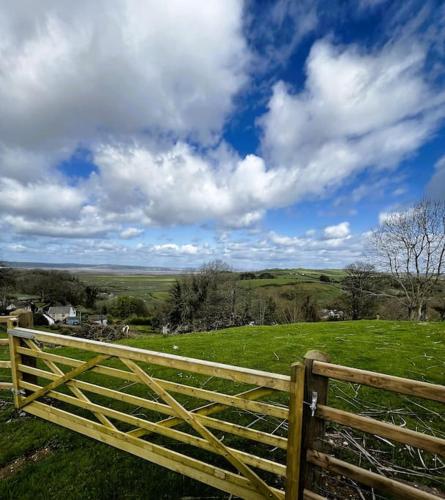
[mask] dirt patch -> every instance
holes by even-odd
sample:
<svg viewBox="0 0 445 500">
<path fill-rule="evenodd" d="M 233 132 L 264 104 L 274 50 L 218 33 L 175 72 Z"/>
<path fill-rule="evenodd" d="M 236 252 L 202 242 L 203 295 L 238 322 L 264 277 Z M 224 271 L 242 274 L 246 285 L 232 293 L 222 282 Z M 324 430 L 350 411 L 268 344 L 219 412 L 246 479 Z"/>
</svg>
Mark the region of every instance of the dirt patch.
<svg viewBox="0 0 445 500">
<path fill-rule="evenodd" d="M 35 462 L 42 460 L 54 452 L 51 447 L 47 446 L 39 449 L 35 451 L 31 454 L 23 457 L 18 458 L 11 462 L 0 468 L 0 480 L 6 479 L 14 475 L 30 463 Z"/>
</svg>

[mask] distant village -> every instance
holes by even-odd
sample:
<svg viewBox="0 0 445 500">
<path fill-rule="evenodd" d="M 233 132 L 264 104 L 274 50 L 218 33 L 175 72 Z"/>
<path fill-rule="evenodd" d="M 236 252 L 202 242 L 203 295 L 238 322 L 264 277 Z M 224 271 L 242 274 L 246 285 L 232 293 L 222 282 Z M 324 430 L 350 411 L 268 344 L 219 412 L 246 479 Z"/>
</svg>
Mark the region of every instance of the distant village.
<svg viewBox="0 0 445 500">
<path fill-rule="evenodd" d="M 17 316 L 23 313 L 32 313 L 34 318 L 39 320 L 36 323 L 50 326 L 58 324 L 63 324 L 69 326 L 79 326 L 82 322 L 82 312 L 70 304 L 61 306 L 49 306 L 37 307 L 33 301 L 28 300 L 26 301 L 17 301 L 9 303 L 6 308 L 6 315 Z M 107 315 L 93 315 L 89 314 L 84 319 L 91 323 L 107 327 L 108 321 Z"/>
</svg>

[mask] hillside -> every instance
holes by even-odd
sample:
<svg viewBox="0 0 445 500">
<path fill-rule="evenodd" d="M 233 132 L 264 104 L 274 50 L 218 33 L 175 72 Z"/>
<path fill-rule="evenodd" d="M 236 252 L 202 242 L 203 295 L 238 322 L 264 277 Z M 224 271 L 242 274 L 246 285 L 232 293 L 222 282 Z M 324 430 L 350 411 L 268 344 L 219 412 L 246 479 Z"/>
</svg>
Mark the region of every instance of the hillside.
<svg viewBox="0 0 445 500">
<path fill-rule="evenodd" d="M 223 362 L 287 374 L 291 363 L 302 358 L 309 349 L 318 349 L 329 353 L 333 362 L 436 383 L 444 383 L 445 335 L 445 323 L 418 324 L 406 322 L 372 321 L 355 322 L 298 324 L 264 327 L 247 327 L 173 337 L 143 336 L 127 340 L 123 343 L 138 347 Z M 16 416 L 12 408 L 10 395 L 3 393 L 0 408 L 0 490 L 0 498 L 41 499 L 48 498 L 68 500 L 81 498 L 110 499 L 144 499 L 220 496 L 218 492 L 146 462 L 35 418 Z M 382 409 L 391 407 L 395 414 L 388 414 L 388 418 L 397 418 L 399 408 L 404 408 L 404 416 L 409 422 L 410 409 L 419 412 L 416 402 L 372 390 L 361 390 L 359 399 L 354 397 L 354 388 L 346 384 L 331 385 L 330 402 L 340 408 L 364 403 Z M 443 419 L 431 418 L 427 424 L 436 430 L 437 435 L 445 435 Z M 10 466 L 13 461 L 22 457 L 24 461 Z M 40 485 L 45 483 L 45 495 L 40 492 Z M 421 430 L 423 424 L 420 420 L 414 423 Z M 59 355 L 70 350 L 58 349 Z M 181 373 L 175 375 L 186 383 Z M 101 375 L 91 374 L 92 379 Z M 407 460 L 404 454 L 400 460 Z"/>
<path fill-rule="evenodd" d="M 266 269 L 253 273 L 258 277 L 254 279 L 243 279 L 238 282 L 243 288 L 259 289 L 262 295 L 271 296 L 277 301 L 286 300 L 285 296 L 298 285 L 298 296 L 310 295 L 316 296 L 321 306 L 338 297 L 340 293 L 339 281 L 344 278 L 345 274 L 343 270 L 330 269 L 326 270 L 294 269 Z M 141 273 L 135 274 L 97 272 L 77 272 L 78 277 L 87 284 L 96 286 L 103 290 L 116 296 L 129 295 L 141 298 L 148 302 L 165 299 L 170 288 L 174 281 L 182 275 L 178 273 L 150 274 Z M 328 276 L 330 282 L 320 282 L 320 275 Z M 272 274 L 273 278 L 257 278 L 262 274 Z"/>
</svg>

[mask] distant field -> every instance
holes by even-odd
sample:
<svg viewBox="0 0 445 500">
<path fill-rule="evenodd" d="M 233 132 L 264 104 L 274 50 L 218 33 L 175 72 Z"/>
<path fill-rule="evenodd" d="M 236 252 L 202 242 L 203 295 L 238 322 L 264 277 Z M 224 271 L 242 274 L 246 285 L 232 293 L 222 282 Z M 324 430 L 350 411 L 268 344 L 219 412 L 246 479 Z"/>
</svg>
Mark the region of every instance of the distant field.
<svg viewBox="0 0 445 500">
<path fill-rule="evenodd" d="M 179 276 L 177 275 L 99 275 L 87 273 L 82 273 L 77 276 L 85 283 L 99 287 L 104 290 L 117 296 L 128 295 L 144 299 L 148 302 L 154 300 L 163 300 L 167 295 L 168 291 L 173 283 Z"/>
<path fill-rule="evenodd" d="M 257 276 L 265 271 L 274 275 L 274 279 L 259 279 L 241 280 L 239 285 L 245 288 L 260 289 L 262 294 L 273 296 L 276 300 L 280 300 L 280 294 L 296 287 L 298 295 L 303 296 L 312 293 L 322 306 L 328 301 L 337 297 L 340 292 L 338 283 L 344 276 L 344 270 L 313 270 L 299 269 L 289 270 L 273 269 L 256 272 Z M 78 277 L 85 283 L 99 287 L 103 290 L 118 296 L 127 295 L 141 298 L 149 302 L 155 300 L 164 300 L 167 296 L 169 290 L 174 281 L 182 275 L 169 275 L 165 274 L 155 275 L 133 275 L 78 273 Z M 328 276 L 332 282 L 328 283 L 319 282 L 322 274 Z"/>
</svg>

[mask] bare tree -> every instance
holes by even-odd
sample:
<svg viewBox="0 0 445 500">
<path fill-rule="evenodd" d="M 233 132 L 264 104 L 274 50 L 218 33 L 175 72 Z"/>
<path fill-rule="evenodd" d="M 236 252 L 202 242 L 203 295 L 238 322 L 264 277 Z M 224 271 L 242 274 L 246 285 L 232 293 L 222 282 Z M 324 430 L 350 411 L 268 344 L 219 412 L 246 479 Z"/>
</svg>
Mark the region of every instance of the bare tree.
<svg viewBox="0 0 445 500">
<path fill-rule="evenodd" d="M 345 293 L 345 299 L 348 306 L 350 315 L 353 320 L 357 320 L 366 317 L 370 317 L 374 312 L 376 300 L 377 278 L 376 270 L 374 265 L 364 262 L 358 261 L 349 265 L 345 268 L 346 276 L 342 283 L 342 286 Z"/>
<path fill-rule="evenodd" d="M 410 319 L 425 320 L 427 306 L 435 286 L 442 276 L 445 253 L 445 201 L 436 202 L 428 200 L 423 200 L 406 211 L 390 214 L 373 233 L 372 241 L 382 267 L 389 273 L 398 289 L 396 296 L 406 306 Z"/>
</svg>

